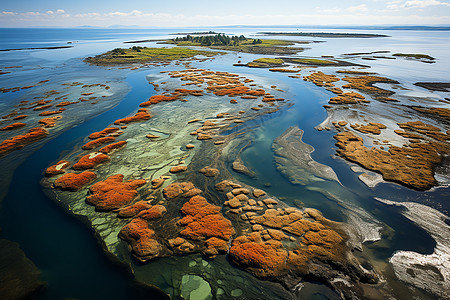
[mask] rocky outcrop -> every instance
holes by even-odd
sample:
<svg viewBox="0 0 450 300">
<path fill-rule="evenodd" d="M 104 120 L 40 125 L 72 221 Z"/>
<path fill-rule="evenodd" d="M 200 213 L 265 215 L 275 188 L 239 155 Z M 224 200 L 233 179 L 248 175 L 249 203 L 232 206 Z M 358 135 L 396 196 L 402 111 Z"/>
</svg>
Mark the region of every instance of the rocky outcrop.
<svg viewBox="0 0 450 300">
<path fill-rule="evenodd" d="M 174 199 L 180 197 L 192 197 L 201 193 L 202 191 L 194 186 L 192 182 L 175 182 L 163 189 L 163 194 L 165 198 L 169 200 Z"/>
<path fill-rule="evenodd" d="M 143 261 L 147 259 L 152 258 L 158 256 L 162 248 L 161 244 L 155 239 L 155 231 L 148 227 L 148 221 L 140 218 L 134 218 L 130 223 L 126 225 L 121 229 L 119 233 L 119 237 L 128 242 L 131 246 L 132 250 L 136 257 Z"/>
<path fill-rule="evenodd" d="M 218 175 L 219 175 L 219 170 L 215 168 L 207 167 L 205 167 L 201 169 L 198 171 L 207 177 L 214 177 Z"/>
<path fill-rule="evenodd" d="M 183 172 L 187 170 L 187 166 L 175 166 L 171 168 L 170 168 L 169 172 L 172 173 L 179 173 Z"/>
<path fill-rule="evenodd" d="M 86 172 L 78 173 L 67 173 L 57 179 L 54 183 L 54 187 L 59 188 L 63 190 L 76 191 L 80 189 L 87 184 L 96 178 L 96 174 L 90 171 L 84 171 Z"/>
<path fill-rule="evenodd" d="M 142 179 L 136 180 L 131 180 L 123 182 L 124 175 L 120 174 L 109 176 L 106 180 L 98 182 L 90 188 L 91 195 L 86 198 L 86 202 L 95 206 L 98 211 L 108 211 L 119 208 L 131 202 L 138 194 L 137 189 L 146 183 L 146 181 Z"/>
</svg>

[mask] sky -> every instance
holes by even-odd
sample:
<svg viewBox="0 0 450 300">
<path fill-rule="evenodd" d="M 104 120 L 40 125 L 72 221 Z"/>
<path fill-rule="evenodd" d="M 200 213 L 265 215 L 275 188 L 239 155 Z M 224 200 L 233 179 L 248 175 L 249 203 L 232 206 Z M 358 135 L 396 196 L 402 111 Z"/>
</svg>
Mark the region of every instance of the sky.
<svg viewBox="0 0 450 300">
<path fill-rule="evenodd" d="M 189 0 L 133 0 L 123 1 L 108 0 L 14 0 L 12 1 L 2 1 L 0 8 L 0 27 L 25 27 L 44 26 L 71 27 L 87 25 L 104 27 L 114 25 L 158 27 L 182 27 L 236 25 L 437 25 L 450 24 L 450 0 L 371 0 L 365 1 L 351 0 L 347 1 L 325 0 L 308 1 L 300 0 L 232 0 L 221 1 Z"/>
</svg>

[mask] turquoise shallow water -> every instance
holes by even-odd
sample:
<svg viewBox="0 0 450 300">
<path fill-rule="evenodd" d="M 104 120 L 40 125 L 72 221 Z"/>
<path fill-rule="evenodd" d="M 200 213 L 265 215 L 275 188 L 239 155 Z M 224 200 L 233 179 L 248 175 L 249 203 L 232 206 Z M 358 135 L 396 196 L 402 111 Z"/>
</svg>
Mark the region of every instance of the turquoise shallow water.
<svg viewBox="0 0 450 300">
<path fill-rule="evenodd" d="M 159 70 L 144 70 L 128 74 L 127 82 L 131 90 L 116 107 L 62 133 L 46 143 L 43 147 L 32 154 L 15 170 L 11 185 L 0 209 L 0 237 L 19 242 L 22 248 L 41 270 L 48 287 L 39 299 L 61 299 L 69 297 L 83 299 L 139 299 L 130 293 L 133 286 L 132 277 L 127 270 L 108 259 L 90 230 L 81 222 L 68 214 L 44 195 L 39 184 L 43 170 L 63 154 L 70 151 L 92 132 L 103 129 L 113 121 L 130 113 L 145 99 L 153 94 L 153 90 L 145 79 L 145 75 L 159 72 Z M 350 197 L 357 204 L 394 229 L 395 233 L 388 243 L 382 247 L 373 246 L 376 259 L 387 260 L 395 250 L 410 250 L 426 254 L 431 253 L 435 245 L 433 239 L 423 230 L 402 216 L 399 209 L 386 206 L 373 200 L 374 196 L 396 200 L 429 203 L 435 207 L 439 206 L 448 212 L 449 203 L 444 203 L 449 196 L 449 188 L 430 192 L 420 193 L 392 184 L 382 184 L 374 189 L 369 189 L 359 181 L 356 174 L 341 160 L 333 157 L 335 150 L 333 132 L 317 132 L 313 128 L 327 116 L 322 106 L 330 96 L 321 89 L 299 79 L 290 79 L 284 74 L 272 73 L 267 70 L 238 68 L 230 66 L 238 59 L 237 54 L 229 57 L 195 66 L 222 71 L 272 78 L 274 83 L 284 85 L 292 96 L 290 100 L 294 105 L 244 124 L 249 127 L 258 126 L 252 133 L 256 142 L 242 153 L 242 158 L 258 175 L 256 179 L 236 175 L 239 179 L 250 185 L 261 188 L 292 205 L 294 199 L 300 199 L 306 206 L 320 209 L 328 219 L 340 221 L 344 219 L 338 205 L 321 194 L 292 184 L 275 169 L 271 145 L 274 139 L 283 133 L 290 126 L 297 125 L 305 132 L 303 140 L 317 149 L 311 156 L 321 163 L 333 166 L 343 186 L 334 185 L 330 188 Z M 75 40 L 74 48 L 61 50 L 8 52 L 0 53 L 0 66 L 23 64 L 43 67 L 43 71 L 36 67 L 26 72 L 2 76 L 17 76 L 0 78 L 0 86 L 9 86 L 17 80 L 23 79 L 23 83 L 40 77 L 51 68 L 63 68 L 80 62 L 80 58 L 120 46 L 125 41 L 144 38 L 163 37 L 177 30 L 169 29 L 136 31 L 132 30 L 40 30 L 40 39 L 35 39 L 36 31 L 18 30 L 10 31 L 0 39 L 0 49 L 37 46 L 62 45 Z M 324 299 L 334 295 L 317 283 L 304 288 L 305 299 Z M 404 38 L 398 38 L 398 49 L 402 49 L 411 42 L 411 36 L 419 34 L 406 32 Z M 414 81 L 414 74 L 407 75 L 401 67 L 396 74 L 410 82 Z M 68 73 L 54 79 L 61 82 L 69 81 L 76 75 Z M 344 48 L 349 52 L 360 48 L 356 41 L 352 41 Z M 374 66 L 388 74 L 389 65 L 380 61 Z M 309 51 L 313 54 L 319 55 L 328 41 Z M 442 65 L 437 65 L 437 70 L 430 73 L 432 78 L 439 78 Z M 429 71 L 433 66 L 414 62 L 414 66 Z M 17 100 L 24 95 L 18 93 L 13 95 L 5 95 L 4 99 Z M 344 49 L 343 41 L 333 41 L 333 49 Z M 252 60 L 255 56 L 243 53 L 241 60 Z M 254 29 L 239 29 L 241 33 L 255 33 Z M 423 36 L 417 49 L 424 50 Z M 388 46 L 396 48 L 395 38 Z M 433 55 L 440 55 L 435 45 Z M 378 50 L 379 45 L 370 44 L 373 49 Z M 448 33 L 441 33 L 443 40 Z M 264 186 L 268 182 L 272 183 L 270 187 Z M 399 66 L 404 67 L 403 62 L 398 62 Z"/>
</svg>

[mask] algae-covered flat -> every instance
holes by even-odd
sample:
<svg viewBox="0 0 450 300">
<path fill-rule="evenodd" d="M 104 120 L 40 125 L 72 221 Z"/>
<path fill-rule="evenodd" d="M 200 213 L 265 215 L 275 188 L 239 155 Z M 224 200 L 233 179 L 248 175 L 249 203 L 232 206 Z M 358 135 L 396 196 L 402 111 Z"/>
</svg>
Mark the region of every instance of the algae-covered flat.
<svg viewBox="0 0 450 300">
<path fill-rule="evenodd" d="M 435 58 L 429 55 L 425 54 L 404 53 L 396 53 L 392 55 L 396 57 L 403 57 L 409 59 L 419 60 L 425 62 L 434 62 Z"/>
<path fill-rule="evenodd" d="M 94 57 L 89 57 L 85 59 L 86 62 L 97 65 L 111 65 L 124 64 L 166 61 L 178 60 L 192 58 L 199 55 L 210 57 L 221 53 L 215 52 L 200 50 L 195 50 L 187 48 L 176 47 L 170 48 L 157 48 L 139 47 L 135 46 L 128 49 L 118 48 L 112 50 Z"/>
</svg>

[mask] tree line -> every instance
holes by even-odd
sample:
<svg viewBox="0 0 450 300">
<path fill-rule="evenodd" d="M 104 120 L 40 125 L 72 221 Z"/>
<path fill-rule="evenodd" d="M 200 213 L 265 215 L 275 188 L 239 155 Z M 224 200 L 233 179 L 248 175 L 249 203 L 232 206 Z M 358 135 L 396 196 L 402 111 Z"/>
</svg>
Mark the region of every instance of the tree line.
<svg viewBox="0 0 450 300">
<path fill-rule="evenodd" d="M 233 36 L 231 37 L 227 35 L 219 33 L 219 34 L 215 35 L 193 36 L 189 35 L 182 37 L 178 37 L 172 40 L 175 42 L 190 41 L 190 42 L 199 43 L 203 46 L 212 46 L 216 45 L 221 46 L 235 46 L 239 45 L 242 41 L 246 41 L 247 39 L 244 35 L 238 36 Z"/>
</svg>

